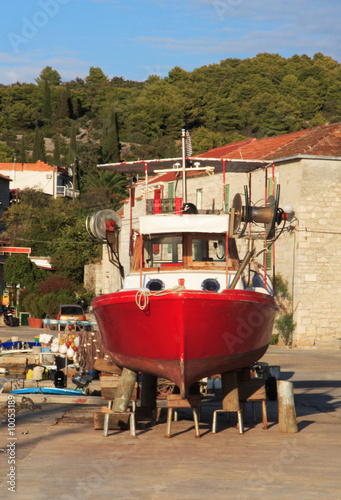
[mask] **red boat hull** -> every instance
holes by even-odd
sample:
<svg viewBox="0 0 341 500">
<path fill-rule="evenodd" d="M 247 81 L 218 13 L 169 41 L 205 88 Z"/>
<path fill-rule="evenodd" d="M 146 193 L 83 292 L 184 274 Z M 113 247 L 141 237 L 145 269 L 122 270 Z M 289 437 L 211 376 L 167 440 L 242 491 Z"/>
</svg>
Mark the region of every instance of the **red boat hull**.
<svg viewBox="0 0 341 500">
<path fill-rule="evenodd" d="M 105 346 L 111 353 L 113 359 L 119 366 L 169 379 L 179 387 L 183 396 L 188 393 L 190 385 L 204 377 L 248 366 L 257 361 L 266 351 L 271 337 L 276 308 L 273 297 L 261 293 L 244 290 L 226 290 L 219 294 L 212 292 L 185 290 L 162 295 L 150 294 L 147 308 L 141 310 L 136 303 L 136 291 L 122 291 L 98 297 L 93 302 L 93 308 Z"/>
</svg>

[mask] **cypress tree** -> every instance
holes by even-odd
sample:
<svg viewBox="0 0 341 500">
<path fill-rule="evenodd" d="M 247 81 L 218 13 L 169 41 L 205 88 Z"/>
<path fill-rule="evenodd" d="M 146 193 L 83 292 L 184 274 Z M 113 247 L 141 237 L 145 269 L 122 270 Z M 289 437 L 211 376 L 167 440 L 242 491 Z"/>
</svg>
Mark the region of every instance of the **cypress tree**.
<svg viewBox="0 0 341 500">
<path fill-rule="evenodd" d="M 43 114 L 43 118 L 49 120 L 50 120 L 52 115 L 52 110 L 51 97 L 49 85 L 47 80 L 45 80 L 44 85 L 44 97 Z"/>
<path fill-rule="evenodd" d="M 44 161 L 46 160 L 45 145 L 44 138 L 38 127 L 37 126 L 35 133 L 33 149 L 32 161 L 35 162 L 39 160 Z"/>
<path fill-rule="evenodd" d="M 40 138 L 40 133 L 38 128 L 36 128 L 35 131 L 34 142 L 33 149 L 32 160 L 34 163 L 38 161 L 39 157 Z"/>
<path fill-rule="evenodd" d="M 77 141 L 76 137 L 77 133 L 77 127 L 75 123 L 73 123 L 71 127 L 70 134 L 70 139 L 68 155 L 67 161 L 68 165 L 69 166 L 73 164 L 77 155 Z"/>
<path fill-rule="evenodd" d="M 75 123 L 73 123 L 71 128 L 70 135 L 70 149 L 75 157 L 76 153 L 77 155 L 77 138 L 76 140 L 77 132 L 77 127 Z"/>
<path fill-rule="evenodd" d="M 54 138 L 54 147 L 53 160 L 53 164 L 56 166 L 60 166 L 60 144 L 59 137 L 57 134 Z"/>
<path fill-rule="evenodd" d="M 59 118 L 69 118 L 73 119 L 74 115 L 71 95 L 70 88 L 68 84 L 66 84 L 64 88 L 59 97 L 57 107 L 56 116 Z"/>
<path fill-rule="evenodd" d="M 26 152 L 25 137 L 23 133 L 21 140 L 21 145 L 19 154 L 19 158 L 18 159 L 20 163 L 24 164 L 26 161 Z"/>
<path fill-rule="evenodd" d="M 113 162 L 120 162 L 120 145 L 118 129 L 117 114 L 112 106 L 109 115 L 104 125 L 104 129 L 102 143 L 101 145 L 102 149 L 102 160 L 104 163 Z"/>
</svg>

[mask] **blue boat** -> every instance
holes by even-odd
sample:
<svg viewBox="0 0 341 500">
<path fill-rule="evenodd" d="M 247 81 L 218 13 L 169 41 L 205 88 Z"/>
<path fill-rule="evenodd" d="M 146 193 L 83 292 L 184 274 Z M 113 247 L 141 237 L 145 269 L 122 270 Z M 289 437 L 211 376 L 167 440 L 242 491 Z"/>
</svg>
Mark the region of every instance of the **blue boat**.
<svg viewBox="0 0 341 500">
<path fill-rule="evenodd" d="M 84 396 L 84 392 L 82 390 L 72 389 L 68 389 L 52 387 L 29 387 L 27 388 L 19 389 L 11 391 L 11 394 L 47 394 L 72 395 Z"/>
</svg>

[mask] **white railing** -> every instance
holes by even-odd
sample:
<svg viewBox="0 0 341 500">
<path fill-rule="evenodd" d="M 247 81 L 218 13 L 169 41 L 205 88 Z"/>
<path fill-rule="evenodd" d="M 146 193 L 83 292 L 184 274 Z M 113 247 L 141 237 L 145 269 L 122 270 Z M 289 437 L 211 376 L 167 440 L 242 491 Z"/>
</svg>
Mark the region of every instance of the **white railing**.
<svg viewBox="0 0 341 500">
<path fill-rule="evenodd" d="M 57 196 L 63 197 L 67 197 L 72 198 L 73 196 L 73 191 L 76 198 L 77 197 L 79 196 L 79 191 L 77 190 L 73 190 L 73 188 L 69 188 L 65 186 L 57 186 L 57 193 L 56 191 Z"/>
</svg>

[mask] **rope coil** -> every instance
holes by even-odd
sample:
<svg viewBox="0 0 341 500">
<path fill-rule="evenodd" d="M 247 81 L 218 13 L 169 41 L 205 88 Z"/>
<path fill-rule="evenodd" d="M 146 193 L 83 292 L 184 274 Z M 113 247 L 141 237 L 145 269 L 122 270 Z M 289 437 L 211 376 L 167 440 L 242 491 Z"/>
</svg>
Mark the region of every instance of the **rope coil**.
<svg viewBox="0 0 341 500">
<path fill-rule="evenodd" d="M 152 296 L 160 296 L 179 292 L 185 289 L 185 287 L 183 286 L 177 286 L 173 288 L 161 291 L 151 292 L 148 290 L 138 290 L 135 297 L 135 301 L 137 305 L 142 311 L 146 309 L 148 307 L 149 303 L 149 297 Z"/>
</svg>

